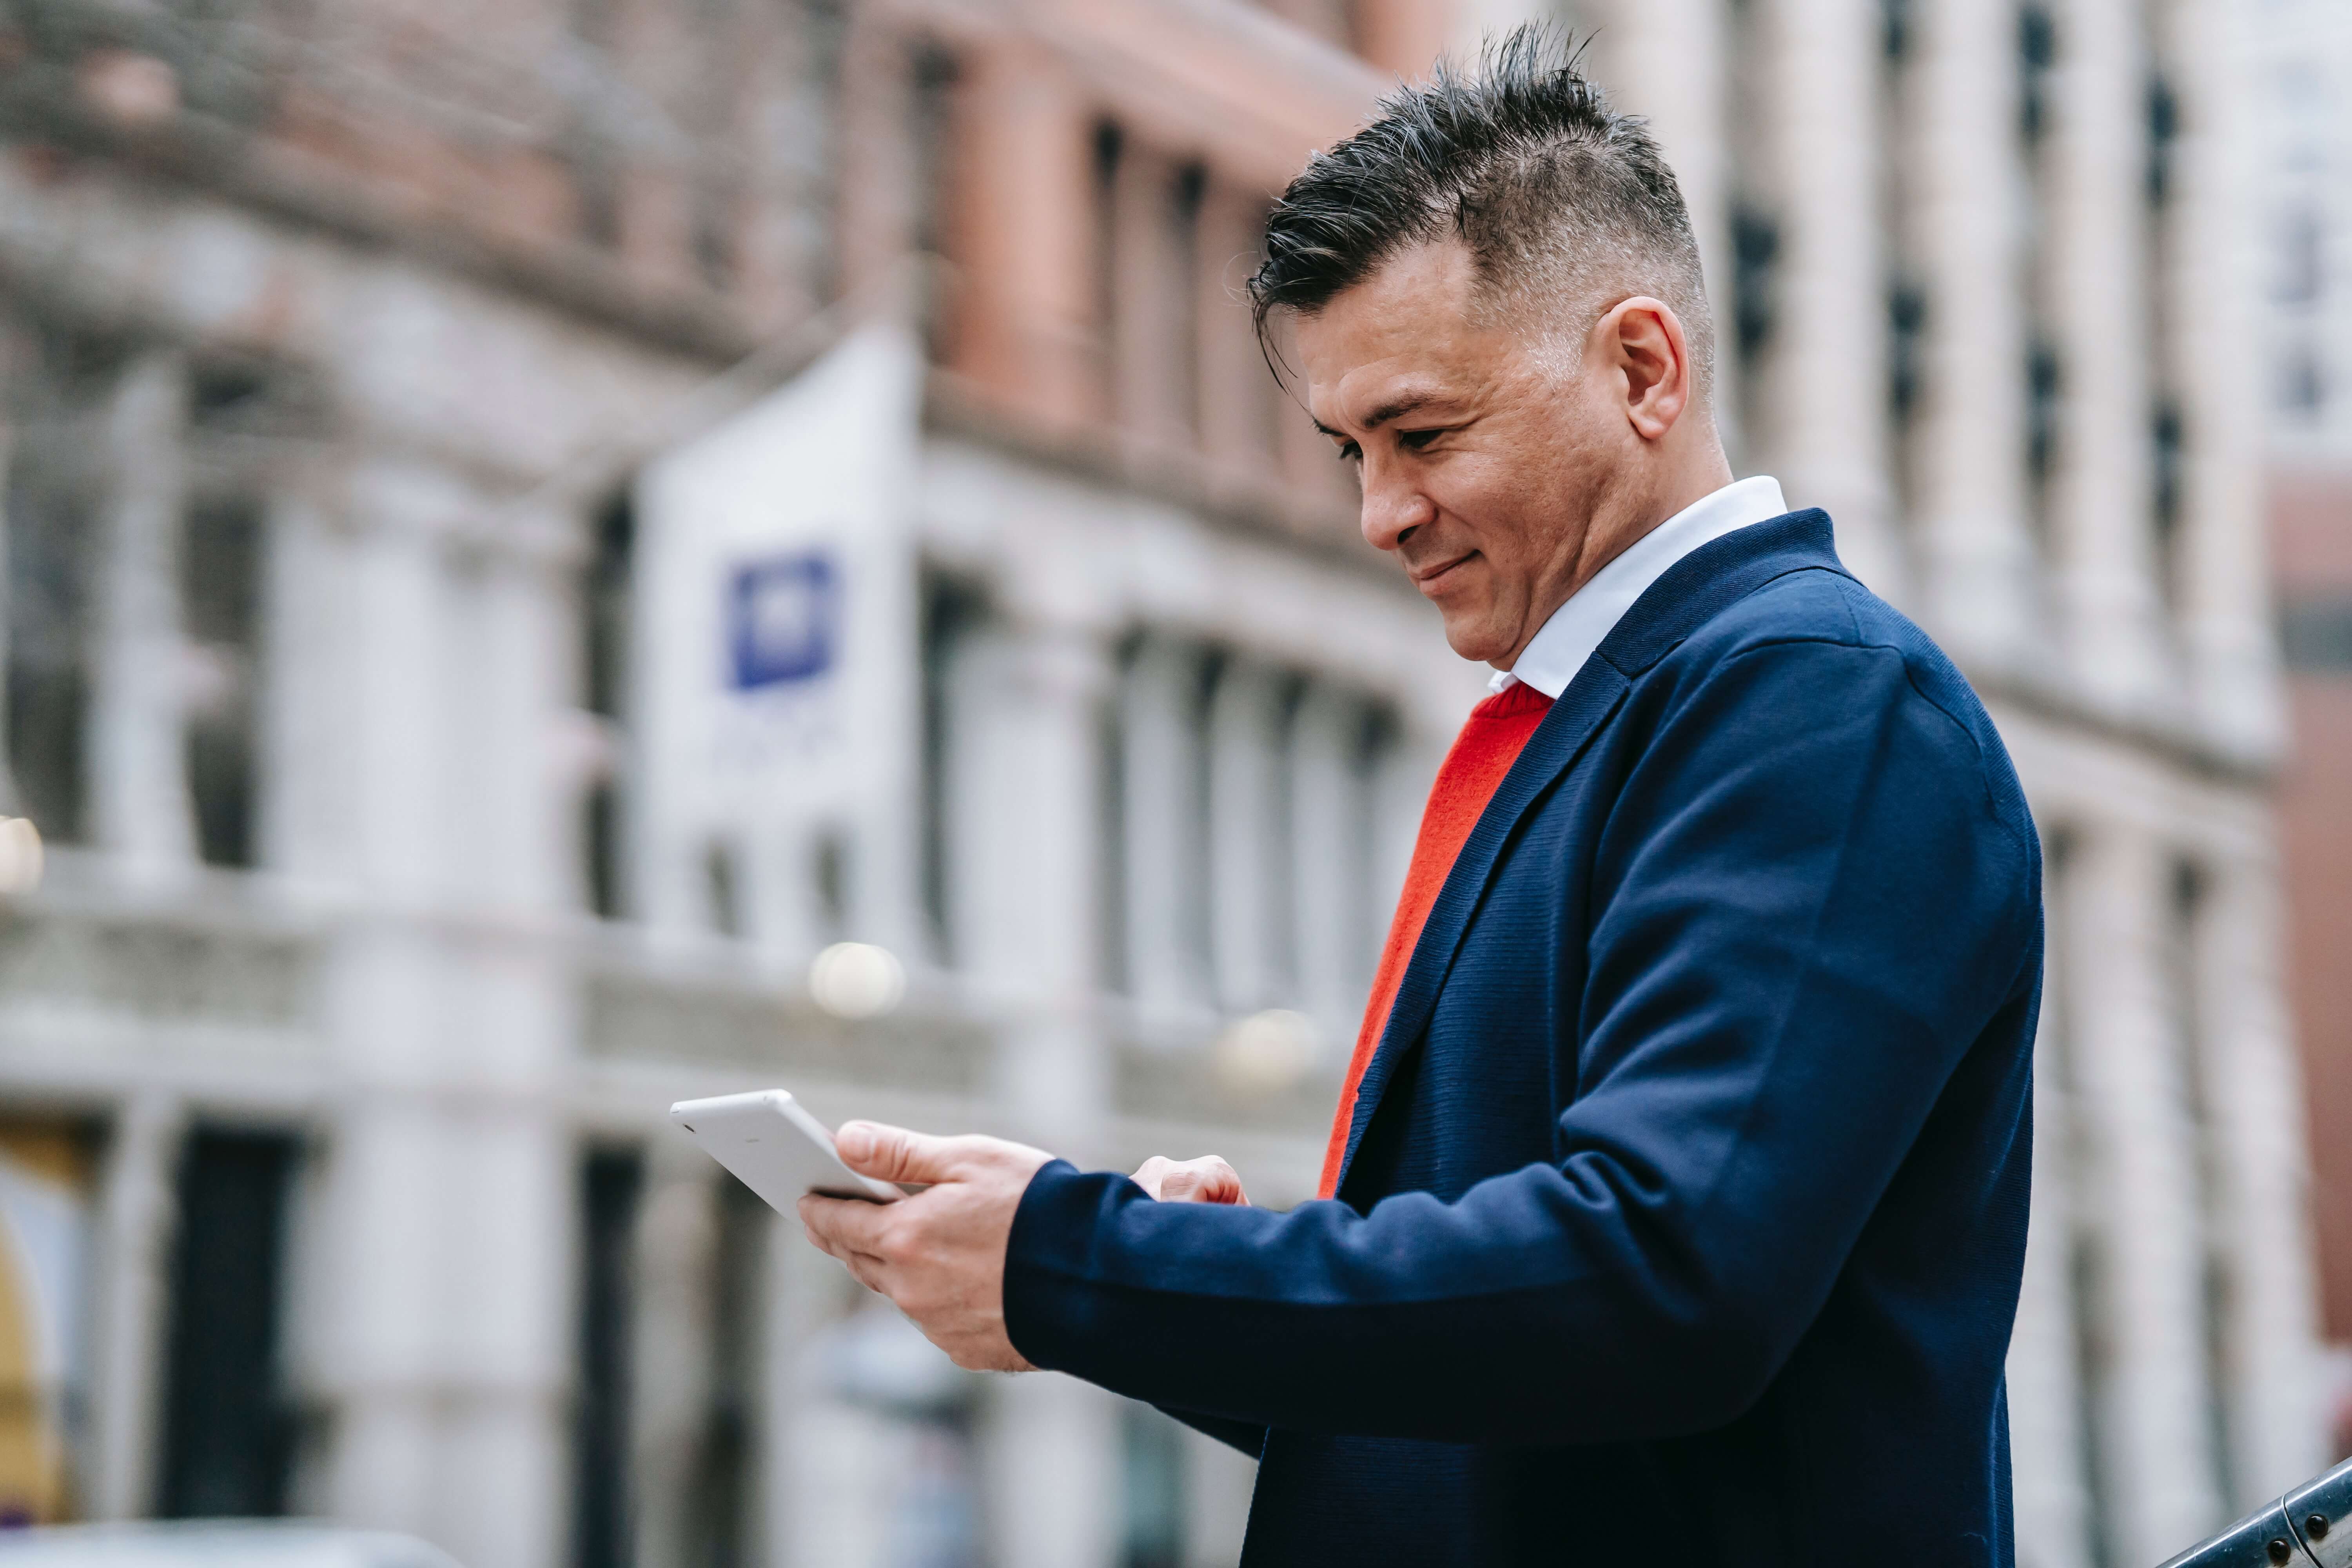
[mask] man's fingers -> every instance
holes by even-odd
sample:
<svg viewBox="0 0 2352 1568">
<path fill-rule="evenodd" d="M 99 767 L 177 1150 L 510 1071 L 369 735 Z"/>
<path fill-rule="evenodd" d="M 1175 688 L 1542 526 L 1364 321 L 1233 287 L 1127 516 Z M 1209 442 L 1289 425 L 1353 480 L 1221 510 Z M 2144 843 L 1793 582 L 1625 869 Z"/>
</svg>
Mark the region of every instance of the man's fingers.
<svg viewBox="0 0 2352 1568">
<path fill-rule="evenodd" d="M 1162 1156 L 1151 1156 L 1133 1174 L 1131 1179 L 1155 1199 L 1163 1197 L 1162 1186 L 1168 1175 L 1175 1167 L 1175 1163 Z"/>
<path fill-rule="evenodd" d="M 835 1136 L 836 1151 L 851 1170 L 893 1183 L 934 1184 L 948 1179 L 952 1173 L 954 1147 L 961 1140 L 940 1138 L 871 1121 L 856 1121 L 844 1124 Z"/>
<path fill-rule="evenodd" d="M 1246 1205 L 1247 1198 L 1237 1173 L 1223 1158 L 1209 1156 L 1180 1163 L 1156 1156 L 1140 1166 L 1132 1178 L 1152 1196 L 1162 1201 Z"/>
<path fill-rule="evenodd" d="M 885 1205 L 856 1200 L 832 1198 L 812 1194 L 804 1195 L 798 1203 L 798 1212 L 813 1241 L 830 1255 L 846 1261 L 854 1255 L 879 1256 L 881 1232 L 888 1218 Z"/>
</svg>

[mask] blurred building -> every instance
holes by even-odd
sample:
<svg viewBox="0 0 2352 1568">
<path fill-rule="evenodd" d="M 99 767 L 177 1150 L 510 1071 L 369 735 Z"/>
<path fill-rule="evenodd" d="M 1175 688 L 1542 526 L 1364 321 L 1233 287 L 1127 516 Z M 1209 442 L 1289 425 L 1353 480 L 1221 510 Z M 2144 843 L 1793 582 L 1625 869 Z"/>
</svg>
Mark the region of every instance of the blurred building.
<svg viewBox="0 0 2352 1568">
<path fill-rule="evenodd" d="M 1448 38 L 1511 16 L 1399 0 L 888 3 L 578 0 L 558 6 L 0 0 L 0 380 L 6 413 L 6 786 L 52 846 L 45 887 L 0 913 L 0 1508 L 29 1515 L 312 1511 L 424 1532 L 475 1564 L 1203 1564 L 1231 1560 L 1250 1479 L 1238 1457 L 1064 1378 L 965 1379 L 712 1168 L 662 1117 L 674 1098 L 782 1082 L 820 1111 L 1007 1133 L 1100 1164 L 1217 1151 L 1276 1205 L 1310 1192 L 1337 1074 L 1433 762 L 1479 689 L 1418 600 L 1362 546 L 1331 455 L 1265 374 L 1235 296 L 1268 194 Z M 2053 959 L 2031 1275 L 2011 1372 L 2022 1555 L 2049 1568 L 2152 1562 L 2319 1463 L 2296 1099 L 2282 1020 L 2270 795 L 2280 708 L 2263 597 L 2255 416 L 2234 396 L 2241 58 L 2222 1 L 1627 0 L 1582 7 L 1599 74 L 1655 121 L 1691 194 L 1714 269 L 1735 460 L 1834 510 L 1849 562 L 1954 647 L 2011 740 L 2050 845 Z"/>
<path fill-rule="evenodd" d="M 2352 798 L 2352 12 L 2312 0 L 2273 0 L 2259 8 L 2260 179 L 2253 220 L 2262 267 L 2252 277 L 2263 305 L 2260 384 L 2269 437 L 2272 535 L 2293 742 L 2282 780 L 2281 805 L 2291 910 L 2289 965 L 2313 1129 L 2314 1203 L 2326 1334 L 2338 1354 L 2335 1413 L 2336 1451 L 2352 1452 L 2352 1151 L 2334 1132 L 2352 1124 L 2352 999 L 2344 956 L 2352 949 L 2352 843 L 2345 806 Z"/>
<path fill-rule="evenodd" d="M 47 885 L 0 916 L 0 1215 L 18 1244 L 0 1271 L 0 1506 L 27 1516 L 312 1512 L 422 1532 L 475 1564 L 1170 1564 L 1229 1561 L 1247 1500 L 1247 1462 L 1066 1379 L 968 1380 L 718 1172 L 662 1114 L 677 1097 L 785 1083 L 822 1112 L 1010 1133 L 1095 1163 L 1222 1151 L 1276 1203 L 1311 1192 L 1328 1104 L 1433 759 L 1478 689 L 1407 588 L 1358 542 L 1340 470 L 1265 374 L 1237 294 L 1269 193 L 1436 41 L 1410 4 L 841 5 L 832 0 L 176 6 L 11 0 L 0 21 L 0 375 L 7 414 L 7 793 L 48 838 Z"/>
<path fill-rule="evenodd" d="M 1739 469 L 1777 473 L 1792 502 L 1830 508 L 1847 563 L 1950 648 L 1990 706 L 2022 774 L 2046 847 L 2050 959 L 2037 1089 L 2034 1226 L 2010 1374 L 2019 1561 L 2040 1568 L 2158 1563 L 2326 1460 L 2305 1203 L 2304 1123 L 2280 973 L 2282 898 L 2273 793 L 2283 730 L 2261 527 L 2268 371 L 2245 353 L 2263 325 L 2250 281 L 2260 256 L 2249 206 L 2257 168 L 2252 56 L 2283 9 L 2207 0 L 1585 0 L 1596 69 L 1627 104 L 1651 112 L 1700 221 L 1726 351 L 1727 421 Z"/>
</svg>

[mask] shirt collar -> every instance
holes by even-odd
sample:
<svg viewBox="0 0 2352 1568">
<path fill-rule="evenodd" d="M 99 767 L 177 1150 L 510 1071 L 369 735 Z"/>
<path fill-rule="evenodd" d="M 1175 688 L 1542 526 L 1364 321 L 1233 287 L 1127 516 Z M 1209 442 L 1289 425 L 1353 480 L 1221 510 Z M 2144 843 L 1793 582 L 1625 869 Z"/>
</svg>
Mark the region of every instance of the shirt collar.
<svg viewBox="0 0 2352 1568">
<path fill-rule="evenodd" d="M 1689 552 L 1738 529 L 1785 514 L 1788 509 L 1776 478 L 1758 476 L 1722 487 L 1656 526 L 1607 563 L 1553 613 L 1508 671 L 1496 671 L 1490 679 L 1490 691 L 1498 692 L 1522 682 L 1557 700 L 1627 610 L 1657 578 Z"/>
</svg>

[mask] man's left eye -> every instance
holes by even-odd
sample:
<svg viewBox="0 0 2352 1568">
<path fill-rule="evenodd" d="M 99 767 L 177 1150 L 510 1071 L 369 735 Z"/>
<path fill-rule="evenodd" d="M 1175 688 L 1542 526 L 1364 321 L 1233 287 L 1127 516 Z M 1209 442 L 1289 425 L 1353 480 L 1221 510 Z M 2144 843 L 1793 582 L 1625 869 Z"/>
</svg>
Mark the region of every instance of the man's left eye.
<svg viewBox="0 0 2352 1568">
<path fill-rule="evenodd" d="M 1411 450 L 1422 450 L 1444 432 L 1441 429 L 1419 429 L 1401 432 L 1398 438 L 1401 445 Z"/>
</svg>

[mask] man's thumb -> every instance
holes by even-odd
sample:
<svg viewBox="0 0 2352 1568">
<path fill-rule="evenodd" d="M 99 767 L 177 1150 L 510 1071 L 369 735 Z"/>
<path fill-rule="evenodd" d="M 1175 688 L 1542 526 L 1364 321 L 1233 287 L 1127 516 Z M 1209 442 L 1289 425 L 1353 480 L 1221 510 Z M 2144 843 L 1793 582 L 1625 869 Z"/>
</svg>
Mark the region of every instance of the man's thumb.
<svg viewBox="0 0 2352 1568">
<path fill-rule="evenodd" d="M 943 1179 L 946 1141 L 903 1129 L 861 1121 L 845 1122 L 835 1134 L 835 1147 L 841 1158 L 853 1171 L 895 1183 L 930 1184 Z"/>
</svg>

